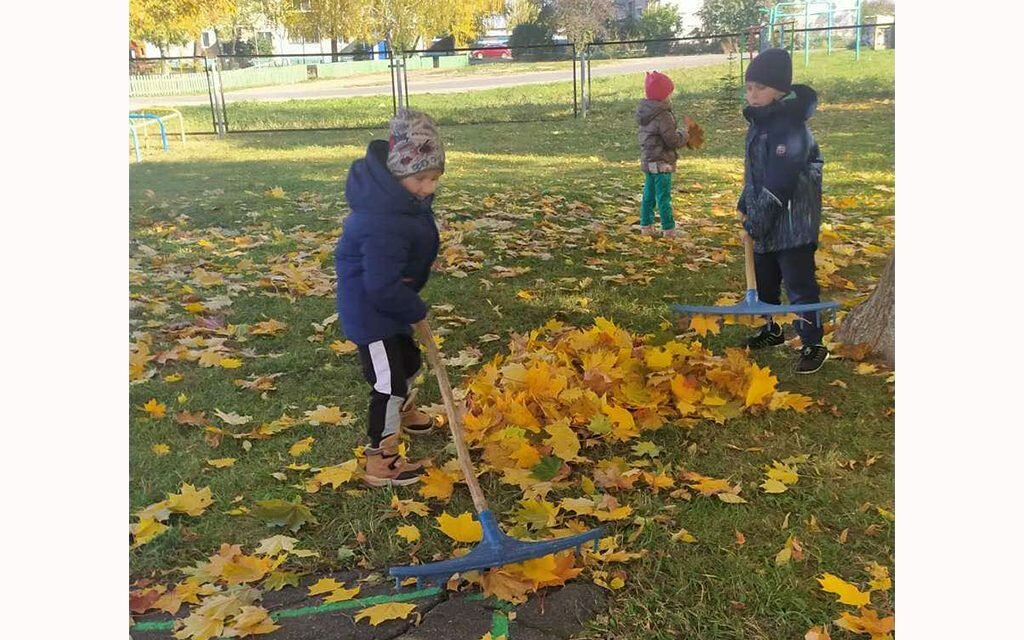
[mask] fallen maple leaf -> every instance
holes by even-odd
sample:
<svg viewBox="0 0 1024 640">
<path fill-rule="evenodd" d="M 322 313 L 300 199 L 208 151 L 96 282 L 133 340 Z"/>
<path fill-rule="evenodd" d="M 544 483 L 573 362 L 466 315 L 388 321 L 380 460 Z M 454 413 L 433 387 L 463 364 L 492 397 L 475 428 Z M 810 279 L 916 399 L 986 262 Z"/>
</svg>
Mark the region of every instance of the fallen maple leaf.
<svg viewBox="0 0 1024 640">
<path fill-rule="evenodd" d="M 671 540 L 674 542 L 695 543 L 699 540 L 684 528 L 683 528 L 671 536 Z"/>
<path fill-rule="evenodd" d="M 894 615 L 879 619 L 876 611 L 862 606 L 859 610 L 860 616 L 855 616 L 847 612 L 841 612 L 840 617 L 833 622 L 838 626 L 856 633 L 869 633 L 872 640 L 888 640 L 892 637 L 888 635 L 894 630 Z"/>
<path fill-rule="evenodd" d="M 250 326 L 249 333 L 253 335 L 274 335 L 283 331 L 287 328 L 288 324 L 273 319 L 256 323 Z"/>
<path fill-rule="evenodd" d="M 200 516 L 205 510 L 213 501 L 211 488 L 208 487 L 198 490 L 192 485 L 187 483 L 183 483 L 178 494 L 168 494 L 167 501 L 167 507 L 171 512 L 184 513 L 191 516 Z"/>
<path fill-rule="evenodd" d="M 294 457 L 300 456 L 310 451 L 315 440 L 315 437 L 309 436 L 293 443 L 289 449 L 289 454 Z"/>
<path fill-rule="evenodd" d="M 383 622 L 396 619 L 404 619 L 417 608 L 415 604 L 397 603 L 393 603 L 395 602 L 376 605 L 359 610 L 355 615 L 355 621 L 357 622 L 365 618 L 373 626 L 377 626 Z"/>
<path fill-rule="evenodd" d="M 686 147 L 695 150 L 701 148 L 704 142 L 704 131 L 697 123 L 688 116 L 684 116 L 684 126 L 686 127 L 687 137 Z"/>
<path fill-rule="evenodd" d="M 234 458 L 220 458 L 218 459 L 208 459 L 206 463 L 215 468 L 225 468 L 233 466 L 237 460 Z"/>
<path fill-rule="evenodd" d="M 292 532 L 296 532 L 306 523 L 318 524 L 318 520 L 314 517 L 308 507 L 302 504 L 300 497 L 296 496 L 292 502 L 276 499 L 255 502 L 257 506 L 252 510 L 252 515 L 273 526 L 282 526 L 289 528 Z"/>
<path fill-rule="evenodd" d="M 148 414 L 150 418 L 157 419 L 162 419 L 165 415 L 166 409 L 166 405 L 157 401 L 156 399 L 150 399 L 141 408 Z"/>
<path fill-rule="evenodd" d="M 160 456 L 166 455 L 170 452 L 170 448 L 167 444 L 163 443 L 157 443 L 151 446 L 151 450 L 155 455 Z"/>
<path fill-rule="evenodd" d="M 451 497 L 454 486 L 455 476 L 437 468 L 431 468 L 427 469 L 420 477 L 420 485 L 419 494 L 426 498 L 435 498 L 439 500 L 447 502 Z"/>
<path fill-rule="evenodd" d="M 315 410 L 305 412 L 306 421 L 313 426 L 318 426 L 321 424 L 329 424 L 342 426 L 346 426 L 354 422 L 354 418 L 351 414 L 341 411 L 339 406 L 328 406 L 318 405 Z"/>
<path fill-rule="evenodd" d="M 818 578 L 822 590 L 828 592 L 836 594 L 840 603 L 858 606 L 869 604 L 870 600 L 870 592 L 862 592 L 855 586 L 834 575 L 826 573 L 820 578 Z"/>
<path fill-rule="evenodd" d="M 298 541 L 297 539 L 280 534 L 259 540 L 261 541 L 254 553 L 258 555 L 277 555 L 283 551 L 287 552 L 293 550 L 295 545 Z"/>
<path fill-rule="evenodd" d="M 414 525 L 403 525 L 398 527 L 396 533 L 408 542 L 411 543 L 415 542 L 420 539 L 421 535 L 419 529 Z"/>
<path fill-rule="evenodd" d="M 425 516 L 429 515 L 429 510 L 426 504 L 412 500 L 400 500 L 397 496 L 393 493 L 390 506 L 402 517 L 407 517 L 411 512 L 421 516 Z"/>
<path fill-rule="evenodd" d="M 281 627 L 275 624 L 271 618 L 268 611 L 262 607 L 249 605 L 241 608 L 241 612 L 233 619 L 231 624 L 224 629 L 223 637 L 243 637 L 254 635 L 271 633 Z"/>
<path fill-rule="evenodd" d="M 360 592 L 361 587 L 357 586 L 349 589 L 343 588 L 339 588 L 332 591 L 325 597 L 323 601 L 325 604 L 329 604 L 351 600 L 353 598 Z"/>
<path fill-rule="evenodd" d="M 331 592 L 344 587 L 344 585 L 331 578 L 322 578 L 308 588 L 308 595 L 313 596 Z"/>
<path fill-rule="evenodd" d="M 344 355 L 353 353 L 358 350 L 358 346 L 352 342 L 347 340 L 345 341 L 335 340 L 328 346 L 332 351 L 339 355 Z"/>
<path fill-rule="evenodd" d="M 480 523 L 472 518 L 472 514 L 465 512 L 456 517 L 450 516 L 447 512 L 443 512 L 440 516 L 436 517 L 439 526 L 437 528 L 454 540 L 465 543 L 478 542 L 482 539 L 482 527 Z"/>
<path fill-rule="evenodd" d="M 689 328 L 697 332 L 697 334 L 703 337 L 709 332 L 715 335 L 720 334 L 721 328 L 720 329 L 718 318 L 713 316 L 708 316 L 697 314 L 691 317 Z"/>
<path fill-rule="evenodd" d="M 214 412 L 222 421 L 233 426 L 237 426 L 245 424 L 251 421 L 251 416 L 241 416 L 233 412 L 229 413 L 225 413 L 216 408 Z"/>
</svg>

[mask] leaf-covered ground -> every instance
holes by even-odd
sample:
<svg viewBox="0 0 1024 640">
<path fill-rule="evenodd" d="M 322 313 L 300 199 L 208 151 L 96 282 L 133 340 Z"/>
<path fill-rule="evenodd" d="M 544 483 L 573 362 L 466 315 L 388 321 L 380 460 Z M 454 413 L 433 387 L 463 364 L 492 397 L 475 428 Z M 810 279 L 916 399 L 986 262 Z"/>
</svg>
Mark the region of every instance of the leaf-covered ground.
<svg viewBox="0 0 1024 640">
<path fill-rule="evenodd" d="M 515 600 L 526 591 L 567 579 L 591 580 L 612 591 L 612 609 L 591 623 L 594 637 L 798 638 L 816 626 L 835 637 L 885 636 L 893 614 L 893 376 L 849 350 L 814 376 L 794 376 L 792 348 L 750 355 L 735 349 L 748 327 L 679 325 L 667 309 L 670 302 L 712 302 L 741 294 L 743 273 L 733 211 L 742 172 L 742 125 L 737 92 L 718 89 L 722 68 L 676 77 L 676 111 L 702 123 L 706 147 L 686 155 L 674 180 L 676 217 L 687 241 L 641 238 L 633 232 L 641 184 L 632 119 L 640 75 L 594 81 L 598 108 L 586 121 L 444 127 L 449 166 L 436 207 L 444 241 L 436 272 L 425 291 L 454 381 L 465 391 L 472 410 L 467 422 L 484 489 L 508 531 L 533 538 L 604 524 L 611 534 L 600 551 L 576 563 L 563 556 L 472 578 L 457 585 Z M 338 333 L 334 311 L 332 250 L 345 212 L 344 173 L 375 132 L 308 132 L 195 139 L 131 168 L 130 481 L 133 606 L 197 615 L 181 625 L 181 637 L 273 631 L 258 605 L 259 592 L 295 583 L 298 575 L 356 566 L 380 573 L 388 566 L 449 556 L 478 535 L 466 516 L 472 505 L 455 469 L 445 429 L 411 443 L 412 454 L 434 462 L 427 483 L 397 490 L 365 490 L 358 483 L 358 451 L 363 439 L 366 392 L 351 345 Z M 818 268 L 825 295 L 851 305 L 868 294 L 894 241 L 893 64 L 891 52 L 869 52 L 856 67 L 847 57 L 796 67 L 797 78 L 818 88 L 822 106 L 811 122 L 826 158 L 825 217 Z M 324 598 L 348 599 L 358 585 L 331 585 Z M 419 396 L 425 405 L 440 401 L 428 375 Z"/>
</svg>

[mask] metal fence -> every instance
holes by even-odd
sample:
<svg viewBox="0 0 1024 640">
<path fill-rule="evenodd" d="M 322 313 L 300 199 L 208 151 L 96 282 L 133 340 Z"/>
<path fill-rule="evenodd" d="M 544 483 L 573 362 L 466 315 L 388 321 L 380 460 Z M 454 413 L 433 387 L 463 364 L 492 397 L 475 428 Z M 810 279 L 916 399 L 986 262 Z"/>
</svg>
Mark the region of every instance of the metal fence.
<svg viewBox="0 0 1024 640">
<path fill-rule="evenodd" d="M 213 133 L 382 128 L 401 104 L 427 111 L 442 124 L 521 122 L 559 120 L 589 115 L 598 105 L 621 98 L 629 90 L 615 76 L 651 70 L 697 68 L 730 63 L 737 68 L 722 76 L 737 92 L 741 90 L 743 67 L 757 52 L 769 46 L 785 46 L 807 65 L 822 56 L 852 55 L 855 60 L 862 46 L 878 46 L 880 29 L 888 29 L 885 44 L 894 47 L 894 24 L 797 29 L 790 22 L 733 33 L 696 37 L 590 43 L 579 49 L 574 43 L 510 47 L 500 45 L 396 52 L 370 50 L 353 53 L 302 55 L 222 55 L 214 57 L 138 58 L 129 59 L 129 104 L 137 114 L 162 106 L 180 111 L 187 134 Z"/>
</svg>

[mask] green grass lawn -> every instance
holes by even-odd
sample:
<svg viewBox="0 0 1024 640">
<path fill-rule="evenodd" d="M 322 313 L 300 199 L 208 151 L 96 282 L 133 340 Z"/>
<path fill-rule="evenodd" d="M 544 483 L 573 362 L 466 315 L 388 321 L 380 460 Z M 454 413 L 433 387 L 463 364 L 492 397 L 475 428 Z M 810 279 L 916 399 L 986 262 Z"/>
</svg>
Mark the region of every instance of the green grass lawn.
<svg viewBox="0 0 1024 640">
<path fill-rule="evenodd" d="M 232 111 L 249 126 L 365 125 L 373 130 L 275 133 L 193 138 L 130 168 L 131 341 L 158 353 L 173 350 L 176 331 L 215 316 L 236 327 L 273 319 L 288 324 L 277 336 L 259 336 L 236 330 L 223 344 L 241 368 L 204 367 L 174 357 L 145 364 L 155 375 L 130 387 L 130 504 L 133 513 L 177 491 L 183 482 L 211 489 L 216 502 L 199 517 L 172 516 L 170 530 L 130 553 L 131 578 L 181 579 L 176 569 L 206 558 L 224 542 L 251 547 L 279 530 L 233 510 L 263 499 L 301 497 L 319 521 L 291 534 L 321 556 L 288 562 L 309 573 L 361 563 L 374 569 L 409 562 L 408 545 L 394 533 L 401 520 L 385 518 L 392 492 L 361 490 L 354 484 L 309 494 L 297 487 L 309 472 L 287 468 L 293 461 L 320 467 L 347 461 L 363 439 L 366 392 L 356 358 L 331 351 L 338 327 L 314 328 L 334 313 L 332 249 L 346 211 L 343 194 L 345 172 L 390 115 L 390 97 L 249 105 Z M 423 293 L 434 312 L 449 357 L 470 346 L 481 350 L 481 363 L 506 350 L 510 332 L 526 333 L 554 317 L 584 328 L 600 315 L 659 344 L 681 330 L 666 329 L 670 301 L 708 302 L 744 286 L 733 211 L 741 180 L 743 129 L 738 88 L 721 89 L 726 67 L 676 71 L 676 113 L 692 115 L 705 128 L 706 146 L 685 154 L 674 180 L 676 218 L 693 244 L 648 241 L 632 234 L 641 186 L 633 114 L 643 74 L 594 79 L 594 110 L 589 118 L 513 124 L 459 125 L 476 120 L 571 114 L 571 83 L 446 96 L 413 95 L 412 104 L 439 117 L 447 147 L 448 169 L 435 207 L 444 235 L 439 268 Z M 651 638 L 794 638 L 853 609 L 820 590 L 816 577 L 830 572 L 866 589 L 871 561 L 894 570 L 894 398 L 887 372 L 857 373 L 855 362 L 836 359 L 815 377 L 791 374 L 792 349 L 754 356 L 778 376 L 780 389 L 810 395 L 817 403 L 805 413 L 775 412 L 689 427 L 674 424 L 643 435 L 664 449 L 659 462 L 742 484 L 748 504 L 733 505 L 697 496 L 687 502 L 640 486 L 616 496 L 642 518 L 669 517 L 670 525 L 630 519 L 608 523 L 627 549 L 647 554 L 624 565 L 626 585 L 612 595 L 610 611 L 591 624 L 592 637 Z M 823 295 L 852 304 L 869 292 L 894 242 L 894 69 L 892 52 L 870 52 L 857 63 L 841 55 L 795 64 L 796 81 L 814 85 L 822 102 L 811 123 L 825 158 L 825 222 Z M 208 423 L 224 427 L 214 410 L 253 418 L 240 432 L 287 415 L 298 419 L 318 405 L 337 405 L 356 416 L 351 427 L 298 425 L 270 439 L 245 441 L 225 437 L 214 449 L 198 427 L 178 424 L 171 414 L 205 411 Z M 782 495 L 760 493 L 765 464 L 806 453 L 799 483 Z M 424 535 L 418 558 L 450 553 L 451 545 L 427 517 L 412 516 Z M 481 480 L 498 513 L 508 510 L 521 495 L 488 473 Z M 447 460 L 445 433 L 415 442 L 414 455 Z M 717 354 L 742 339 L 747 329 L 730 326 L 705 341 Z M 432 504 L 431 516 L 472 509 L 464 486 L 457 485 L 450 505 Z M 777 567 L 775 557 L 792 534 L 803 547 L 803 558 Z M 241 388 L 233 381 L 274 374 L 276 389 L 264 393 Z M 872 592 L 872 607 L 885 616 L 895 612 L 892 590 Z M 167 405 L 167 417 L 152 419 L 140 408 L 152 398 Z M 673 543 L 668 537 L 683 526 L 698 538 L 695 544 Z M 306 436 L 315 438 L 311 452 L 293 457 L 290 446 Z M 496 277 L 496 267 L 531 269 L 513 278 Z M 430 379 L 420 394 L 426 403 L 440 401 Z M 231 468 L 213 469 L 207 459 L 237 458 Z M 602 452 L 630 457 L 630 445 L 620 443 Z M 287 281 L 287 266 L 305 269 L 301 281 Z M 477 367 L 451 369 L 456 385 Z M 224 276 L 205 282 L 197 268 Z M 401 498 L 419 498 L 413 488 L 396 491 Z M 170 446 L 165 456 L 151 450 L 158 442 Z M 338 548 L 352 549 L 355 557 L 339 559 Z M 188 311 L 195 302 L 208 307 L 204 314 Z M 833 626 L 832 638 L 855 637 Z"/>
</svg>

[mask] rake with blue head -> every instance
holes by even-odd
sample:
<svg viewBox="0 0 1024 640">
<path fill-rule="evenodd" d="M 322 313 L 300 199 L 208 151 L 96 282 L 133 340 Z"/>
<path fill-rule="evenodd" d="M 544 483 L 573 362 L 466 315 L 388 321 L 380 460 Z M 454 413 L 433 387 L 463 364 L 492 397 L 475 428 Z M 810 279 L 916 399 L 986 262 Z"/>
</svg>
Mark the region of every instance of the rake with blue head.
<svg viewBox="0 0 1024 640">
<path fill-rule="evenodd" d="M 482 530 L 482 540 L 470 552 L 460 557 L 428 564 L 390 567 L 389 574 L 396 578 L 396 588 L 407 578 L 416 578 L 418 588 L 430 584 L 444 584 L 453 574 L 494 567 L 541 557 L 560 551 L 574 548 L 579 552 L 584 544 L 592 541 L 596 550 L 599 540 L 604 534 L 604 528 L 599 528 L 580 534 L 542 541 L 524 541 L 508 536 L 501 531 L 494 515 L 490 510 L 477 480 L 468 449 L 463 437 L 461 421 L 442 359 L 427 321 L 423 320 L 415 325 L 417 336 L 426 349 L 428 361 L 436 376 L 449 420 L 449 425 L 456 448 L 458 461 L 473 501 Z"/>
<path fill-rule="evenodd" d="M 745 272 L 747 289 L 743 301 L 732 305 L 706 306 L 696 305 L 672 305 L 672 309 L 680 314 L 701 315 L 751 315 L 768 316 L 790 314 L 803 314 L 814 313 L 816 322 L 820 327 L 822 312 L 831 311 L 834 322 L 836 312 L 840 306 L 838 302 L 826 301 L 816 303 L 783 305 L 763 302 L 758 299 L 753 253 L 753 243 L 747 232 L 741 232 L 744 246 Z"/>
</svg>

